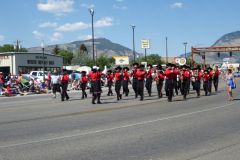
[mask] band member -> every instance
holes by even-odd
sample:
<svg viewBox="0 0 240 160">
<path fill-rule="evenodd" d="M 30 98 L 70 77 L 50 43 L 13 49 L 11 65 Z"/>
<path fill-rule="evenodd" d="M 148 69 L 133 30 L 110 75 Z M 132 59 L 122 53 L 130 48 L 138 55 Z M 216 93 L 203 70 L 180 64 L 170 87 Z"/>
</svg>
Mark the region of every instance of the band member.
<svg viewBox="0 0 240 160">
<path fill-rule="evenodd" d="M 174 89 L 177 96 L 178 94 L 178 89 L 180 88 L 179 83 L 179 74 L 180 76 L 179 68 L 175 65 L 173 64 L 174 79 Z"/>
<path fill-rule="evenodd" d="M 171 102 L 172 100 L 173 95 L 173 91 L 174 81 L 173 83 L 174 77 L 174 73 L 172 68 L 172 64 L 168 63 L 170 64 L 167 64 L 167 68 L 164 73 L 164 74 L 166 77 L 165 88 L 166 96 L 168 97 L 168 101 Z"/>
<path fill-rule="evenodd" d="M 64 101 L 66 97 L 66 100 L 69 100 L 69 95 L 68 97 L 67 91 L 69 79 L 69 75 L 68 75 L 66 70 L 64 69 L 62 73 L 61 80 L 61 88 L 62 86 L 61 93 L 61 100 Z"/>
<path fill-rule="evenodd" d="M 203 75 L 201 71 L 201 68 L 197 68 L 193 69 L 193 81 L 192 79 L 193 85 L 193 89 L 196 90 L 197 95 L 198 99 L 200 97 L 200 93 L 201 81 L 202 75 Z"/>
<path fill-rule="evenodd" d="M 219 91 L 218 90 L 218 85 L 220 73 L 219 69 L 218 71 L 218 66 L 215 66 L 213 78 L 213 85 L 214 83 L 215 92 Z"/>
<path fill-rule="evenodd" d="M 114 76 L 112 72 L 112 70 L 108 70 L 107 75 L 106 73 L 107 82 L 108 90 L 108 94 L 106 95 L 110 96 L 111 95 L 112 97 L 113 94 L 112 89 Z"/>
<path fill-rule="evenodd" d="M 86 87 L 87 89 L 88 77 L 86 75 L 86 71 L 82 71 L 81 73 L 82 73 L 81 77 L 80 82 L 82 93 L 82 99 L 87 98 Z"/>
<path fill-rule="evenodd" d="M 161 98 L 162 98 L 163 95 L 162 90 L 164 80 L 165 76 L 163 71 L 162 66 L 158 65 L 160 66 L 157 66 L 157 69 L 155 79 L 158 93 L 158 97 Z"/>
<path fill-rule="evenodd" d="M 103 82 L 102 79 L 102 75 L 103 75 L 99 67 L 97 67 L 97 79 L 100 92 L 97 97 L 97 103 L 100 104 L 101 104 L 100 97 L 101 99 L 102 87 Z"/>
<path fill-rule="evenodd" d="M 209 74 L 208 70 L 204 70 L 203 79 L 203 87 L 205 92 L 205 96 L 209 95 L 208 94 L 209 88 L 208 89 L 209 85 Z"/>
<path fill-rule="evenodd" d="M 133 78 L 132 83 L 132 87 L 135 93 L 135 98 L 137 98 L 138 94 L 137 88 L 138 84 L 138 79 L 137 81 L 136 73 L 138 69 L 139 65 L 138 63 L 134 63 L 133 65 L 133 69 L 131 73 L 131 75 Z"/>
<path fill-rule="evenodd" d="M 123 73 L 123 95 L 124 93 L 126 97 L 127 95 L 128 97 L 129 91 L 128 85 L 130 81 L 129 68 L 128 67 L 124 67 L 123 70 L 124 70 Z"/>
<path fill-rule="evenodd" d="M 138 95 L 140 95 L 140 100 L 142 101 L 144 98 L 144 80 L 147 72 L 144 70 L 144 65 L 141 65 L 139 69 L 138 71 L 137 69 L 136 76 L 138 81 L 137 92 L 138 90 Z"/>
<path fill-rule="evenodd" d="M 122 98 L 122 94 L 119 92 L 121 92 L 122 82 L 122 76 L 123 76 L 121 72 L 122 70 L 122 69 L 120 66 L 115 69 L 116 71 L 115 76 L 114 74 L 115 80 L 115 91 L 117 95 L 117 100 L 123 99 Z"/>
<path fill-rule="evenodd" d="M 210 66 L 208 69 L 209 73 L 209 80 L 208 91 L 211 96 L 212 90 L 213 76 L 213 70 Z"/>
<path fill-rule="evenodd" d="M 183 99 L 186 100 L 186 97 L 188 93 L 190 85 L 191 71 L 190 71 L 188 66 L 183 66 L 183 82 L 182 83 L 183 87 L 182 85 L 183 89 Z"/>
<path fill-rule="evenodd" d="M 91 83 L 91 87 L 90 91 L 92 94 L 92 104 L 96 104 L 95 101 L 97 99 L 98 99 L 97 102 L 99 104 L 101 104 L 100 98 L 101 90 L 101 86 L 99 86 L 100 84 L 98 78 L 99 80 L 99 74 L 96 67 L 94 66 L 92 69 L 92 71 L 89 75 L 89 76 Z"/>
<path fill-rule="evenodd" d="M 153 75 L 155 71 L 154 70 L 152 65 L 150 64 L 148 64 L 148 68 L 149 67 L 147 72 L 146 75 L 146 82 L 145 86 L 148 92 L 149 96 L 151 96 L 152 91 L 152 87 Z"/>
</svg>

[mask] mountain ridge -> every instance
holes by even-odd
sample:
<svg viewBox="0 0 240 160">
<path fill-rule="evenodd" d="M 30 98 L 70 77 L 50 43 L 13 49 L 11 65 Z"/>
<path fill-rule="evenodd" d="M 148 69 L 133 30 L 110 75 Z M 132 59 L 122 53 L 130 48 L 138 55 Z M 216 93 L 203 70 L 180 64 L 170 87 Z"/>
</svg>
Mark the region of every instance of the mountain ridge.
<svg viewBox="0 0 240 160">
<path fill-rule="evenodd" d="M 130 49 L 120 44 L 116 43 L 113 42 L 106 38 L 96 38 L 95 40 L 94 38 L 95 50 L 95 55 L 96 53 L 98 57 L 101 55 L 105 55 L 109 57 L 115 56 L 119 56 L 128 55 L 131 59 L 133 56 L 133 51 Z M 92 39 L 88 39 L 90 40 L 83 40 L 75 41 L 68 43 L 58 44 L 52 45 L 46 46 L 45 51 L 49 53 L 52 53 L 52 51 L 56 45 L 61 49 L 67 50 L 76 54 L 79 52 L 79 48 L 83 43 L 86 47 L 89 55 L 92 55 Z M 28 48 L 28 52 L 41 52 L 41 47 L 31 47 L 33 48 Z M 140 55 L 140 54 L 136 52 L 136 55 Z"/>
</svg>

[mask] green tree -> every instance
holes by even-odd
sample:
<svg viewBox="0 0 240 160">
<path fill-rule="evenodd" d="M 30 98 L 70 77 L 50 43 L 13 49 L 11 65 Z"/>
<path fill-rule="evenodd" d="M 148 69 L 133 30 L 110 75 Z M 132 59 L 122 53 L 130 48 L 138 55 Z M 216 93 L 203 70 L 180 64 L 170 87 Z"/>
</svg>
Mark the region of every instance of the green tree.
<svg viewBox="0 0 240 160">
<path fill-rule="evenodd" d="M 53 48 L 52 53 L 55 55 L 59 55 L 60 51 L 60 49 L 58 45 L 57 45 Z"/>
<path fill-rule="evenodd" d="M 9 44 L 5 44 L 2 46 L 0 46 L 0 52 L 17 52 L 17 49 L 14 49 L 14 45 Z M 27 52 L 27 49 L 25 48 L 22 48 L 18 49 L 18 52 Z"/>
<path fill-rule="evenodd" d="M 14 46 L 10 44 L 5 44 L 2 46 L 0 46 L 0 52 L 14 52 Z"/>
<path fill-rule="evenodd" d="M 59 55 L 63 57 L 63 61 L 64 65 L 70 65 L 73 58 L 73 53 L 65 50 L 60 50 Z"/>
<path fill-rule="evenodd" d="M 85 45 L 83 44 L 81 45 L 80 46 L 80 47 L 77 53 L 75 53 L 73 58 L 72 60 L 72 64 L 84 66 L 88 64 L 86 63 L 90 63 L 90 61 L 87 49 Z"/>
<path fill-rule="evenodd" d="M 80 47 L 80 51 L 79 54 L 81 54 L 77 56 L 81 57 L 79 56 L 85 54 L 88 54 L 88 51 L 85 45 L 83 44 L 82 43 Z"/>
<path fill-rule="evenodd" d="M 142 57 L 137 60 L 139 62 L 147 62 L 149 64 L 155 65 L 153 64 L 157 65 L 155 64 L 162 64 L 161 58 L 162 57 L 157 54 L 149 54 L 151 55 L 146 56 L 146 60 L 145 57 Z"/>
</svg>

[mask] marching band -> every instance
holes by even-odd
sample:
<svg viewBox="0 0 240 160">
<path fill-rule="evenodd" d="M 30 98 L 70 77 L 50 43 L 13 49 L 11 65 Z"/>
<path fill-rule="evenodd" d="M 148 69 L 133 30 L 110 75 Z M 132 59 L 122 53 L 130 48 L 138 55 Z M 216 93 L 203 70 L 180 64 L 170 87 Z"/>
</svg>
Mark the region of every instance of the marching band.
<svg viewBox="0 0 240 160">
<path fill-rule="evenodd" d="M 181 66 L 176 66 L 175 64 L 167 63 L 165 70 L 160 64 L 154 67 L 150 64 L 146 67 L 135 62 L 131 71 L 128 67 L 121 68 L 123 67 L 118 66 L 113 70 L 109 70 L 105 73 L 101 72 L 95 65 L 87 76 L 85 71 L 82 72 L 82 76 L 80 80 L 82 93 L 82 99 L 87 98 L 86 87 L 87 89 L 87 83 L 91 83 L 90 92 L 92 95 L 92 104 L 96 104 L 96 99 L 98 104 L 101 104 L 102 82 L 102 76 L 106 77 L 108 91 L 107 96 L 113 96 L 112 88 L 114 85 L 117 98 L 118 101 L 122 99 L 122 95 L 129 96 L 129 84 L 131 84 L 136 98 L 140 97 L 140 101 L 144 101 L 144 85 L 146 89 L 149 96 L 152 96 L 152 84 L 154 80 L 157 83 L 155 83 L 159 99 L 163 97 L 163 87 L 165 84 L 165 88 L 164 88 L 166 96 L 169 102 L 171 102 L 175 94 L 178 95 L 180 92 L 183 97 L 183 100 L 186 100 L 190 90 L 190 86 L 192 83 L 192 87 L 196 92 L 198 99 L 200 96 L 201 82 L 203 82 L 203 87 L 205 96 L 211 95 L 212 91 L 212 83 L 214 87 L 216 92 L 218 91 L 218 82 L 220 73 L 217 67 L 213 69 L 209 67 L 203 71 L 200 66 L 195 66 L 197 67 L 191 69 L 189 66 L 185 65 Z"/>
</svg>

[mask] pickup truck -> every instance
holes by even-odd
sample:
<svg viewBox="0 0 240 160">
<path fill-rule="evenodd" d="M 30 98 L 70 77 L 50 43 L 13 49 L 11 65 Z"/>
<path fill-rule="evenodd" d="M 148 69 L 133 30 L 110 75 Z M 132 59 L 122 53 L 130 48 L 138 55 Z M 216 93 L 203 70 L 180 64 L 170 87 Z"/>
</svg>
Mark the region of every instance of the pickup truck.
<svg viewBox="0 0 240 160">
<path fill-rule="evenodd" d="M 31 71 L 29 75 L 30 78 L 32 79 L 37 78 L 41 80 L 42 82 L 43 80 L 43 71 Z M 48 73 L 48 72 L 45 71 L 45 79 L 48 79 L 48 75 L 47 77 Z"/>
</svg>

